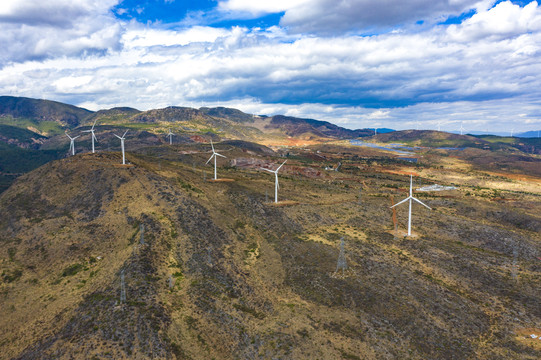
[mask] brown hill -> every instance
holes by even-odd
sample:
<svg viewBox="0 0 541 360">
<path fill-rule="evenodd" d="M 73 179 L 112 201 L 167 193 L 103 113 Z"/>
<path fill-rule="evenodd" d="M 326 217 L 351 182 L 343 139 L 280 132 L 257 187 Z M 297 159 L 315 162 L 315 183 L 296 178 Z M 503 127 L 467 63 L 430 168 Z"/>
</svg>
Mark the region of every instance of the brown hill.
<svg viewBox="0 0 541 360">
<path fill-rule="evenodd" d="M 423 200 L 437 210 L 415 209 L 415 238 L 393 238 L 389 201 L 390 189 L 406 189 L 409 181 L 402 176 L 362 172 L 322 174 L 308 178 L 298 175 L 309 160 L 289 161 L 281 171 L 280 192 L 284 207 L 264 204 L 265 192 L 274 188 L 272 176 L 223 166 L 218 173 L 236 182 L 205 182 L 201 173 L 212 169 L 193 166 L 207 161 L 208 149 L 202 146 L 197 152 L 164 158 L 127 154 L 132 167 L 121 167 L 119 153 L 85 154 L 53 162 L 21 177 L 0 198 L 0 358 L 54 358 L 273 359 L 349 359 L 364 358 L 461 359 L 472 358 L 539 359 L 541 348 L 523 335 L 541 321 L 538 304 L 540 286 L 538 201 L 530 211 L 510 203 L 504 208 L 488 199 L 457 193 L 450 197 L 424 196 Z M 335 273 L 341 237 L 345 240 L 348 271 Z M 244 152 L 219 145 L 229 157 L 219 162 L 222 166 Z M 253 155 L 262 161 L 277 162 L 262 151 Z M 122 273 L 126 292 L 126 303 L 120 304 Z M 357 198 L 359 183 L 364 184 L 361 204 Z M 399 221 L 404 224 L 406 211 L 399 210 Z"/>
</svg>

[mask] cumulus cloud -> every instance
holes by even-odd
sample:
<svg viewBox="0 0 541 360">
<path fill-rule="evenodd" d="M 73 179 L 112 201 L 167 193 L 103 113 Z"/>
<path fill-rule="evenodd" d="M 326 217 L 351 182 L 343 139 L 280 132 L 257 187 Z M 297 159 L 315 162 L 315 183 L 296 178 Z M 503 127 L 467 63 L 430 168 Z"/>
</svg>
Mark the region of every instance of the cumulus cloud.
<svg viewBox="0 0 541 360">
<path fill-rule="evenodd" d="M 4 45 L 3 50 L 0 54 L 0 66 L 10 62 L 61 56 L 68 56 L 99 52 L 104 52 L 114 49 L 118 49 L 121 31 L 121 27 L 109 12 L 110 8 L 116 4 L 119 0 L 83 0 L 79 1 L 61 0 L 42 1 L 38 0 L 3 0 L 0 4 L 0 24 L 2 28 L 0 35 L 0 42 Z"/>
<path fill-rule="evenodd" d="M 539 85 L 541 70 L 541 30 L 538 25 L 541 10 L 536 1 L 522 8 L 503 1 L 494 7 L 478 7 L 477 14 L 457 25 L 430 27 L 414 33 L 404 31 L 368 36 L 345 35 L 328 37 L 301 34 L 292 36 L 279 26 L 267 29 L 239 27 L 223 28 L 196 26 L 179 29 L 166 29 L 136 22 L 122 23 L 114 20 L 103 7 L 88 13 L 103 17 L 95 23 L 89 15 L 87 24 L 75 24 L 64 34 L 51 25 L 34 25 L 39 31 L 25 33 L 22 25 L 4 22 L 13 37 L 0 33 L 0 41 L 10 44 L 0 72 L 0 94 L 46 98 L 87 106 L 94 110 L 116 106 L 132 106 L 142 110 L 172 105 L 193 106 L 230 106 L 255 114 L 281 114 L 326 120 L 351 128 L 374 127 L 415 128 L 417 120 L 437 129 L 437 121 L 445 121 L 450 127 L 462 120 L 480 128 L 513 120 L 531 126 L 539 119 L 541 92 Z M 277 11 L 272 7 L 258 2 L 250 11 Z M 229 5 L 248 11 L 249 2 L 229 1 Z M 458 0 L 448 4 L 460 7 L 465 1 Z M 18 45 L 22 54 L 19 59 L 15 53 Z M 287 8 L 289 3 L 276 2 Z M 473 36 L 480 31 L 484 36 Z M 296 6 L 304 6 L 301 0 Z"/>
<path fill-rule="evenodd" d="M 367 0 L 288 0 L 265 0 L 261 1 L 239 0 L 224 0 L 219 3 L 219 10 L 230 12 L 235 12 L 240 16 L 250 16 L 254 17 L 270 13 L 284 13 L 280 25 L 288 27 L 295 32 L 307 32 L 323 34 L 337 34 L 347 31 L 366 31 L 379 30 L 422 21 L 432 22 L 445 20 L 449 16 L 456 16 L 468 10 L 485 10 L 493 4 L 496 0 L 381 0 L 377 1 Z"/>
<path fill-rule="evenodd" d="M 541 30 L 541 13 L 538 6 L 538 2 L 534 1 L 523 7 L 515 5 L 508 1 L 497 4 L 498 5 L 488 11 L 481 12 L 474 15 L 459 25 L 452 25 L 447 29 L 448 33 L 454 40 L 466 42 L 484 38 L 488 36 L 500 38 L 512 37 L 521 34 Z"/>
</svg>

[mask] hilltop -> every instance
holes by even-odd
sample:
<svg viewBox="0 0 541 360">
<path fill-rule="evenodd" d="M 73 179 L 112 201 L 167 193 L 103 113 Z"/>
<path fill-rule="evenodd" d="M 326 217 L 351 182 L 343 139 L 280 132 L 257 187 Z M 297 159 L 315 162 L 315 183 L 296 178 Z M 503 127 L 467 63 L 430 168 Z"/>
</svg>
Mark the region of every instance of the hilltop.
<svg viewBox="0 0 541 360">
<path fill-rule="evenodd" d="M 131 167 L 120 167 L 120 153 L 82 154 L 51 162 L 18 178 L 0 197 L 0 294 L 0 358 L 32 359 L 38 357 L 64 359 L 81 356 L 99 358 L 243 359 L 272 358 L 290 359 L 435 358 L 537 359 L 541 354 L 541 345 L 529 337 L 541 320 L 538 308 L 541 284 L 540 192 L 538 180 L 513 179 L 469 169 L 453 158 L 427 154 L 431 162 L 408 164 L 372 149 L 339 145 L 276 152 L 252 143 L 237 141 L 214 144 L 228 159 L 220 159 L 219 175 L 235 182 L 208 182 L 213 168 L 203 165 L 209 155 L 208 146 L 195 143 L 143 146 L 127 154 Z M 398 209 L 399 234 L 395 234 L 389 208 L 392 195 L 397 202 L 408 191 L 410 171 L 418 175 L 414 181 L 458 186 L 458 191 L 415 194 L 435 210 L 414 208 L 414 238 L 403 237 L 408 208 Z M 274 188 L 273 178 L 257 169 L 282 162 L 284 155 L 289 159 L 280 174 L 280 198 L 288 201 L 277 207 L 265 201 Z M 345 239 L 348 271 L 335 273 L 341 237 Z M 127 302 L 120 305 L 121 272 L 125 275 Z M 340 171 L 324 171 L 324 167 L 339 159 L 343 164 Z"/>
</svg>

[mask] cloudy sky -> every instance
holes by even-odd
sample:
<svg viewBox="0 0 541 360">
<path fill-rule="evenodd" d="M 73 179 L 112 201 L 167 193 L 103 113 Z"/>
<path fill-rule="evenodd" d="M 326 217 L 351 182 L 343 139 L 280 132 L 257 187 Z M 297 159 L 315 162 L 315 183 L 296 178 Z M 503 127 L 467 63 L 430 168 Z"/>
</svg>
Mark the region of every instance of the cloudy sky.
<svg viewBox="0 0 541 360">
<path fill-rule="evenodd" d="M 23 96 L 61 101 L 95 110 L 120 106 L 131 106 L 142 110 L 171 106 L 225 106 L 237 108 L 249 113 L 270 115 L 281 114 L 325 120 L 350 128 L 377 127 L 455 130 L 462 124 L 469 131 L 541 130 L 541 6 L 535 1 L 450 0 L 79 0 L 1 0 L 0 5 L 0 95 Z"/>
</svg>

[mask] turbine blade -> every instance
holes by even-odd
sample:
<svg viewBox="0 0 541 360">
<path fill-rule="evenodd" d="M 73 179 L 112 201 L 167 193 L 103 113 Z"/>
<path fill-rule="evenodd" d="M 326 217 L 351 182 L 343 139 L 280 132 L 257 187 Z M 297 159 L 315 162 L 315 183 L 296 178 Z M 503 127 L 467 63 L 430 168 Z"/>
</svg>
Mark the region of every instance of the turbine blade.
<svg viewBox="0 0 541 360">
<path fill-rule="evenodd" d="M 210 162 L 215 155 L 216 154 L 212 154 L 211 156 L 206 163 L 207 164 Z"/>
<path fill-rule="evenodd" d="M 115 136 L 120 139 L 123 139 L 121 137 L 115 134 L 112 134 Z"/>
<path fill-rule="evenodd" d="M 225 158 L 227 157 L 218 153 L 215 153 L 215 155 Z"/>
<path fill-rule="evenodd" d="M 414 197 L 412 197 L 413 200 L 426 207 L 431 210 L 432 210 L 431 208 L 419 200 Z"/>
<path fill-rule="evenodd" d="M 405 198 L 405 199 L 390 207 L 391 208 L 395 207 L 405 202 L 411 198 L 409 197 Z"/>
<path fill-rule="evenodd" d="M 288 161 L 286 160 L 275 170 L 277 171 Z"/>
<path fill-rule="evenodd" d="M 96 119 L 93 124 L 91 129 L 93 130 L 95 125 L 97 121 L 97 119 Z"/>
<path fill-rule="evenodd" d="M 213 146 L 212 140 L 210 140 L 213 153 L 215 153 L 215 150 Z"/>
<path fill-rule="evenodd" d="M 126 134 L 129 130 L 126 130 L 122 137 L 124 138 Z"/>
<path fill-rule="evenodd" d="M 73 138 L 74 139 L 75 139 L 81 136 L 82 135 L 79 135 Z"/>
</svg>

